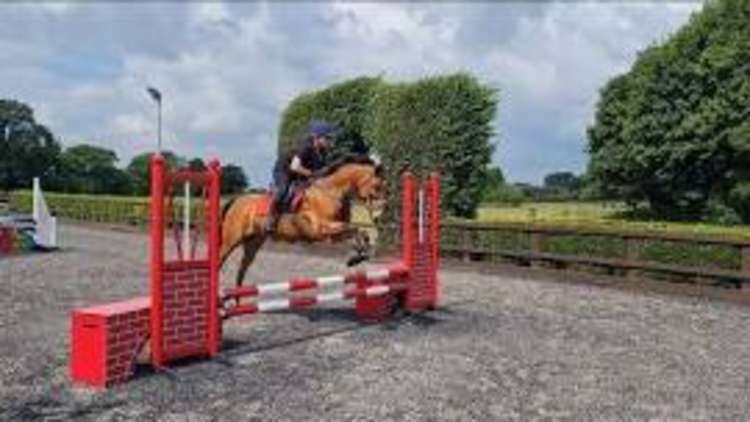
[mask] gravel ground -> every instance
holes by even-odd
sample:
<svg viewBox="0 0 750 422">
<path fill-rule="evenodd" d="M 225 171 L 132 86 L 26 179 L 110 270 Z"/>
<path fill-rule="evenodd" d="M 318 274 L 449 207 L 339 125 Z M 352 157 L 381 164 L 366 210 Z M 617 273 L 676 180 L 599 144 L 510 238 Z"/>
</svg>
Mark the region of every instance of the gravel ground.
<svg viewBox="0 0 750 422">
<path fill-rule="evenodd" d="M 344 305 L 300 314 L 277 314 L 233 320 L 226 325 L 224 353 L 216 360 L 191 362 L 160 374 L 141 368 L 135 380 L 102 393 L 71 387 L 67 375 L 69 312 L 74 307 L 145 294 L 147 287 L 147 237 L 143 235 L 65 225 L 60 232 L 64 251 L 0 259 L 0 420 L 151 420 L 168 421 L 259 420 L 319 421 L 342 420 L 707 420 L 749 420 L 750 407 L 750 307 L 700 298 L 628 291 L 583 284 L 553 283 L 512 275 L 484 274 L 452 268 L 442 270 L 443 298 L 439 311 L 379 325 L 359 325 Z M 318 275 L 341 272 L 343 260 L 302 254 L 297 246 L 262 253 L 249 276 L 260 282 L 279 281 L 294 275 Z"/>
</svg>

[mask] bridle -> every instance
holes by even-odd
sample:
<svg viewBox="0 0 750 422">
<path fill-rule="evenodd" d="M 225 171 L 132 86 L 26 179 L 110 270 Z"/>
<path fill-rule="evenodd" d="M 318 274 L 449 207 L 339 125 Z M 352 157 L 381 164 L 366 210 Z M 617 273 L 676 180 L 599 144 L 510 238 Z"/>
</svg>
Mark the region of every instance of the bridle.
<svg viewBox="0 0 750 422">
<path fill-rule="evenodd" d="M 327 183 L 325 175 L 314 180 L 310 180 L 308 187 L 318 187 L 319 192 L 331 199 L 334 200 L 338 199 L 337 195 L 332 192 L 330 183 Z M 362 200 L 370 221 L 375 221 L 375 211 L 378 207 L 375 203 L 374 196 L 370 195 Z M 376 178 L 379 176 L 373 175 L 363 182 L 363 184 L 369 182 L 372 178 Z M 358 190 L 358 185 L 349 189 Z M 342 198 L 348 194 L 345 192 Z M 326 189 L 327 186 L 330 189 Z"/>
</svg>

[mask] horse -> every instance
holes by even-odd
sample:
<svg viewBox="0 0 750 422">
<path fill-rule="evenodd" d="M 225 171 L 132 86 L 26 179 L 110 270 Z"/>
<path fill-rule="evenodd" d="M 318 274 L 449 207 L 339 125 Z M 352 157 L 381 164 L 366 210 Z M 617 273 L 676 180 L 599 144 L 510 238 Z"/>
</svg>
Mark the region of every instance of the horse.
<svg viewBox="0 0 750 422">
<path fill-rule="evenodd" d="M 305 187 L 298 205 L 293 210 L 282 213 L 278 221 L 277 227 L 271 236 L 274 240 L 292 243 L 298 241 L 317 242 L 325 240 L 340 241 L 356 235 L 357 231 L 349 225 L 352 199 L 366 201 L 371 217 L 374 211 L 373 204 L 381 203 L 385 193 L 385 182 L 381 166 L 368 157 L 358 157 L 346 157 L 324 169 L 321 174 Z M 234 198 L 225 205 L 222 213 L 220 258 L 221 268 L 232 252 L 238 247 L 242 247 L 243 254 L 237 273 L 236 281 L 237 287 L 241 286 L 248 268 L 269 236 L 264 229 L 265 220 L 269 217 L 270 194 L 248 194 Z M 363 257 L 357 260 L 367 259 Z"/>
</svg>

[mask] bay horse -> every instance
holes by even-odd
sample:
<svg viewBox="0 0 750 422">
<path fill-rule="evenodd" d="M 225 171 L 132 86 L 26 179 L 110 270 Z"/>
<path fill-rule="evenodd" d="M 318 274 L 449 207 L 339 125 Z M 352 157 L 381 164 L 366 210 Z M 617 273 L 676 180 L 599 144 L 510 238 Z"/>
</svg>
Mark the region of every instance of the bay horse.
<svg viewBox="0 0 750 422">
<path fill-rule="evenodd" d="M 356 235 L 356 229 L 349 227 L 352 198 L 367 202 L 372 216 L 372 204 L 381 202 L 384 196 L 385 185 L 382 168 L 367 156 L 349 156 L 329 166 L 303 190 L 301 199 L 294 211 L 288 211 L 281 214 L 275 231 L 271 237 L 275 240 L 293 243 L 299 241 L 316 242 L 324 240 L 339 241 Z M 236 281 L 238 287 L 242 285 L 246 271 L 269 236 L 264 229 L 264 224 L 268 216 L 270 201 L 270 194 L 247 194 L 235 198 L 225 205 L 222 214 L 222 229 L 220 253 L 220 262 L 222 267 L 233 250 L 241 246 L 243 254 L 237 274 Z"/>
</svg>

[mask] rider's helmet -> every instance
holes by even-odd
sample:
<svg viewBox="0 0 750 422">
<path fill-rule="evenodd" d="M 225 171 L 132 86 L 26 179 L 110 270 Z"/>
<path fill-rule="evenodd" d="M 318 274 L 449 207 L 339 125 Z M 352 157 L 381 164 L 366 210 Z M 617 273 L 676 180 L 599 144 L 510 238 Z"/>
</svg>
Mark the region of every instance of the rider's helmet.
<svg viewBox="0 0 750 422">
<path fill-rule="evenodd" d="M 335 136 L 339 134 L 340 130 L 337 126 L 331 123 L 325 121 L 319 120 L 312 120 L 309 125 L 307 132 L 309 136 L 315 137 L 326 138 L 328 141 L 328 143 L 332 143 Z"/>
</svg>

